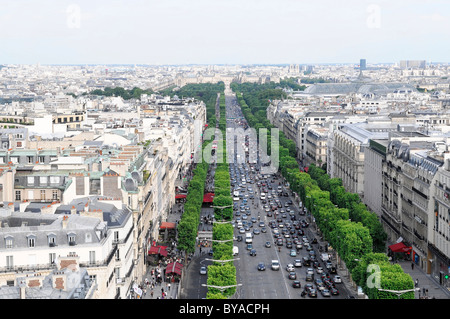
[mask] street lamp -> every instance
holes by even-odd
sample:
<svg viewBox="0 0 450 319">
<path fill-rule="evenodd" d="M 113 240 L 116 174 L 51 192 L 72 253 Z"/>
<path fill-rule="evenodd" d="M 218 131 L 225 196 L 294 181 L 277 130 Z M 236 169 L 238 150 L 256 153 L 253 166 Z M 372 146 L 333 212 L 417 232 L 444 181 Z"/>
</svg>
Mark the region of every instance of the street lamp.
<svg viewBox="0 0 450 319">
<path fill-rule="evenodd" d="M 384 289 L 378 288 L 379 291 L 383 291 L 393 293 L 397 295 L 398 299 L 400 299 L 400 296 L 408 292 L 411 292 L 420 291 L 420 288 L 416 288 L 403 290 L 394 290 Z"/>
<path fill-rule="evenodd" d="M 222 219 L 223 221 L 223 212 L 222 214 L 223 209 L 233 207 L 233 205 L 230 205 L 226 206 L 210 206 L 213 208 L 217 208 L 221 210 Z"/>
<path fill-rule="evenodd" d="M 225 286 L 218 286 L 212 285 L 202 284 L 202 286 L 206 287 L 210 288 L 209 287 L 218 289 L 222 292 L 226 289 L 235 287 L 239 287 L 243 285 L 241 284 Z"/>
</svg>

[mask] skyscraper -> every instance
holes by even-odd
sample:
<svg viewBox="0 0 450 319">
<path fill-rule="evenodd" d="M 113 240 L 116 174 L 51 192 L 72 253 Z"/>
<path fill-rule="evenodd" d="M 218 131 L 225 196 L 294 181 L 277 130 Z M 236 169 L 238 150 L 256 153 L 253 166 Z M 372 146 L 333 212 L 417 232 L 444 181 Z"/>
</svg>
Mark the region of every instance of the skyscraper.
<svg viewBox="0 0 450 319">
<path fill-rule="evenodd" d="M 360 70 L 365 70 L 366 68 L 366 59 L 360 59 Z"/>
</svg>

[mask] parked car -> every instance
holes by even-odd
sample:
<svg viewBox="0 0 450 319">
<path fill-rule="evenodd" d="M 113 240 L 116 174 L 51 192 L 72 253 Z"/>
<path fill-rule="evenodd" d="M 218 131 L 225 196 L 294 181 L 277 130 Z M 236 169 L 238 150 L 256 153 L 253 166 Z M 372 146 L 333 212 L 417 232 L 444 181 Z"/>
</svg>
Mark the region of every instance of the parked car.
<svg viewBox="0 0 450 319">
<path fill-rule="evenodd" d="M 200 269 L 200 275 L 206 275 L 207 273 L 207 268 L 205 266 L 201 266 Z"/>
</svg>

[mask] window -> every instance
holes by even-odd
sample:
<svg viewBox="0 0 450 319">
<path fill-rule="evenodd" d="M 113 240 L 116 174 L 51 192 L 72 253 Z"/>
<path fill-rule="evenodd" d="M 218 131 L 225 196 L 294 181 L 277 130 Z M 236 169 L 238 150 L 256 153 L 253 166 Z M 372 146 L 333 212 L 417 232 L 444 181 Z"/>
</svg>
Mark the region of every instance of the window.
<svg viewBox="0 0 450 319">
<path fill-rule="evenodd" d="M 27 179 L 27 184 L 30 185 L 34 185 L 34 176 L 28 176 Z"/>
<path fill-rule="evenodd" d="M 91 264 L 95 264 L 95 251 L 90 251 L 89 254 L 89 263 Z"/>
<path fill-rule="evenodd" d="M 5 238 L 5 245 L 7 249 L 9 249 L 13 248 L 13 237 L 9 236 L 10 237 Z"/>
<path fill-rule="evenodd" d="M 56 235 L 52 234 L 50 235 L 48 235 L 48 241 L 49 247 L 53 247 L 56 246 Z"/>
<path fill-rule="evenodd" d="M 16 201 L 20 201 L 21 199 L 21 191 L 16 191 L 15 194 L 15 199 Z"/>
<path fill-rule="evenodd" d="M 39 156 L 39 163 L 44 163 L 45 161 L 45 156 Z"/>
<path fill-rule="evenodd" d="M 40 199 L 44 201 L 46 200 L 46 191 L 44 190 L 40 190 Z"/>
<path fill-rule="evenodd" d="M 8 269 L 12 269 L 14 266 L 13 260 L 13 256 L 6 256 L 6 268 Z"/>
<path fill-rule="evenodd" d="M 56 260 L 56 253 L 49 253 L 49 262 L 50 264 L 54 264 Z"/>
<path fill-rule="evenodd" d="M 52 199 L 54 200 L 58 200 L 58 191 L 57 190 L 53 190 L 52 193 Z"/>
<path fill-rule="evenodd" d="M 28 247 L 30 248 L 34 248 L 36 244 L 36 237 L 33 235 L 31 235 L 27 237 Z"/>
<path fill-rule="evenodd" d="M 40 185 L 47 185 L 47 176 L 42 176 L 38 179 L 40 180 Z"/>
<path fill-rule="evenodd" d="M 56 184 L 60 183 L 60 176 L 50 176 L 50 184 Z"/>
<path fill-rule="evenodd" d="M 76 244 L 76 235 L 72 233 L 70 234 L 68 234 L 68 239 L 69 245 L 73 246 L 74 245 Z"/>
<path fill-rule="evenodd" d="M 27 159 L 28 164 L 33 164 L 34 163 L 34 159 L 33 156 L 28 156 Z"/>
</svg>

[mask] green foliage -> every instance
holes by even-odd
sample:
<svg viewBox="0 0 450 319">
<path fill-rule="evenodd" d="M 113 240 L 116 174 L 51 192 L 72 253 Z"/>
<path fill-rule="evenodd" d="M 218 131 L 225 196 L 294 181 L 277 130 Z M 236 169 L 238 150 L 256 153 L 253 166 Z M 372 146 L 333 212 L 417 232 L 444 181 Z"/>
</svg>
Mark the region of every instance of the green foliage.
<svg viewBox="0 0 450 319">
<path fill-rule="evenodd" d="M 136 87 L 130 90 L 125 89 L 122 87 L 118 87 L 110 88 L 112 87 L 107 87 L 102 90 L 103 89 L 97 89 L 90 92 L 89 94 L 93 95 L 106 96 L 110 97 L 111 96 L 121 97 L 125 100 L 128 100 L 133 98 L 136 99 L 140 99 L 141 95 L 143 94 L 147 94 L 149 95 L 154 93 L 153 90 L 149 89 L 143 89 Z"/>
</svg>

